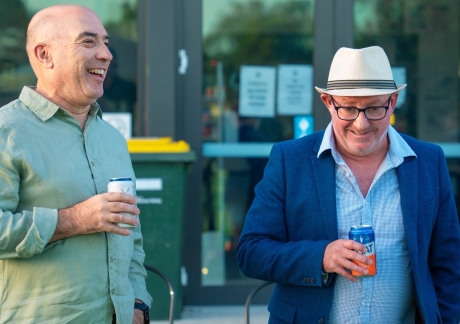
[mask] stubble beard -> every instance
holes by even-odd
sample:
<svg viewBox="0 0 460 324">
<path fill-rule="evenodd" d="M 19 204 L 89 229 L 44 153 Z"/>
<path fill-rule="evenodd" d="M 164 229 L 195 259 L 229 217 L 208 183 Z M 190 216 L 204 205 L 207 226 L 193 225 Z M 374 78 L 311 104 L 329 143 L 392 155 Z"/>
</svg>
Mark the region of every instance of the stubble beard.
<svg viewBox="0 0 460 324">
<path fill-rule="evenodd" d="M 376 151 L 381 147 L 383 146 L 383 141 L 387 138 L 388 134 L 388 129 L 386 129 L 379 138 L 377 138 L 372 142 L 370 146 L 354 146 L 348 145 L 351 150 L 357 155 L 362 157 L 367 156 Z"/>
</svg>

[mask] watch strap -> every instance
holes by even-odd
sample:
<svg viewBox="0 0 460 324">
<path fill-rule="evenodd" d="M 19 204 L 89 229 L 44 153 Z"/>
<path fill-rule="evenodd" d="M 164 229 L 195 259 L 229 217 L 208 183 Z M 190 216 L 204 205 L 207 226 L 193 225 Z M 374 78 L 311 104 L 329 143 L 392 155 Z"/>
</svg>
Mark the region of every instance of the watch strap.
<svg viewBox="0 0 460 324">
<path fill-rule="evenodd" d="M 149 307 L 145 304 L 141 302 L 137 302 L 137 300 L 134 305 L 134 308 L 137 309 L 142 310 L 144 314 L 144 324 L 149 324 L 150 322 L 149 311 Z"/>
</svg>

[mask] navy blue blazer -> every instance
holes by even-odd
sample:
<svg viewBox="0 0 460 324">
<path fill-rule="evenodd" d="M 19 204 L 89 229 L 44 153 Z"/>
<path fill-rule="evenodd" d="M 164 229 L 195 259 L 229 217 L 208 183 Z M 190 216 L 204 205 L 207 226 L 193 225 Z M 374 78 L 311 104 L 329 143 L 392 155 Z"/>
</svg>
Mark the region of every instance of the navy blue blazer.
<svg viewBox="0 0 460 324">
<path fill-rule="evenodd" d="M 302 138 L 279 143 L 273 146 L 263 179 L 255 188 L 256 196 L 248 212 L 237 250 L 239 267 L 246 276 L 277 283 L 269 304 L 270 323 L 327 323 L 333 298 L 335 275 L 331 276 L 325 285 L 322 280 L 322 262 L 324 251 L 327 245 L 338 238 L 335 195 L 335 163 L 330 151 L 326 151 L 318 159 L 317 155 L 323 136 L 323 131 Z M 415 297 L 419 313 L 423 316 L 425 323 L 460 323 L 460 235 L 459 222 L 445 157 L 440 147 L 401 134 L 418 157 L 407 157 L 397 169 L 400 191 L 404 226 L 415 286 Z"/>
</svg>

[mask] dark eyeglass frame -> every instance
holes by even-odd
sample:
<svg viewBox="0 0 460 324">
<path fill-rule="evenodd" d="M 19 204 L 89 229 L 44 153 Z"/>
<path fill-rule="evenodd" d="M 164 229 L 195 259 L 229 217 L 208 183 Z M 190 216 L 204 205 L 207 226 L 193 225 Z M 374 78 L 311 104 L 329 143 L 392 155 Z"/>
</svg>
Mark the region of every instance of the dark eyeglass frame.
<svg viewBox="0 0 460 324">
<path fill-rule="evenodd" d="M 338 118 L 342 120 L 348 121 L 352 121 L 358 118 L 359 114 L 362 112 L 367 119 L 371 121 L 376 121 L 384 119 L 390 106 L 391 98 L 392 100 L 392 95 L 390 95 L 386 106 L 372 106 L 364 108 L 360 108 L 348 106 L 336 106 L 336 102 L 332 96 L 330 96 L 331 100 L 332 103 L 336 111 L 337 115 Z M 359 112 L 358 113 L 355 118 L 349 119 L 345 119 L 340 117 L 339 114 L 339 108 L 355 109 Z M 379 118 L 369 118 L 365 112 L 369 109 L 374 109 L 376 108 L 383 108 L 385 109 L 385 113 L 383 117 Z"/>
</svg>

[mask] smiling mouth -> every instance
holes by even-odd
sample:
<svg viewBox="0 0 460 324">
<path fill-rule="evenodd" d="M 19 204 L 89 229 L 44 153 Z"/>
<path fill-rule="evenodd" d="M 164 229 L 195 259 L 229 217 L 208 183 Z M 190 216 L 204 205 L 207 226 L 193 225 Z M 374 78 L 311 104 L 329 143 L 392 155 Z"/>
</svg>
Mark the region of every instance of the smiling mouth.
<svg viewBox="0 0 460 324">
<path fill-rule="evenodd" d="M 91 74 L 101 76 L 99 77 L 103 77 L 105 73 L 105 70 L 101 69 L 88 69 L 87 71 Z"/>
</svg>

